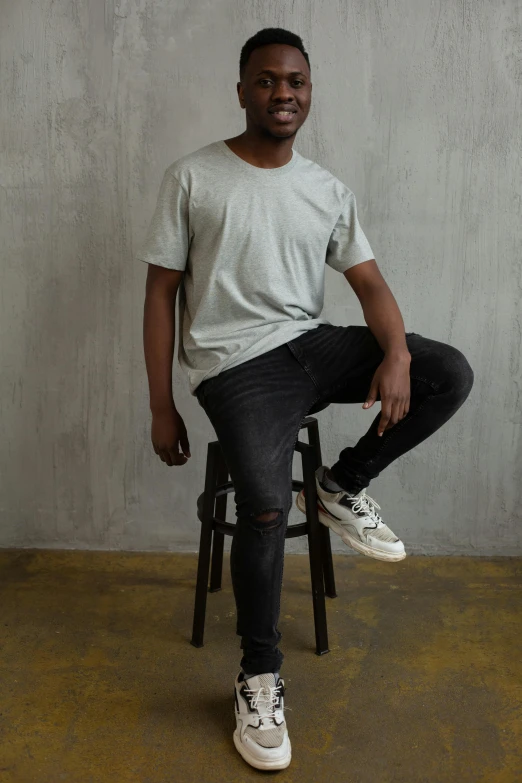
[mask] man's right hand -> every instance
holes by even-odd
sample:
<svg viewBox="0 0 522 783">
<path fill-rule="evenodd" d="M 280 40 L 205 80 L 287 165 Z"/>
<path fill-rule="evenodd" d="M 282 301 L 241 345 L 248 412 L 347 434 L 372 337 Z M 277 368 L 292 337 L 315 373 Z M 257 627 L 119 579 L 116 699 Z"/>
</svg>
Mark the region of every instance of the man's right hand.
<svg viewBox="0 0 522 783">
<path fill-rule="evenodd" d="M 169 466 L 185 464 L 190 456 L 190 447 L 184 422 L 177 409 L 168 409 L 164 411 L 153 413 L 151 433 L 151 438 L 155 453 Z"/>
</svg>

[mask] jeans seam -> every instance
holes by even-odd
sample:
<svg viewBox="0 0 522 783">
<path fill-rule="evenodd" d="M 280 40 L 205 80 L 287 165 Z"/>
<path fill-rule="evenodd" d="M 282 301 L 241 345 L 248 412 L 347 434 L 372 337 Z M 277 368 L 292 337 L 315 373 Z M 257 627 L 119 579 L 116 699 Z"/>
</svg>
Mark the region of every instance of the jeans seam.
<svg viewBox="0 0 522 783">
<path fill-rule="evenodd" d="M 318 387 L 318 383 L 314 375 L 304 357 L 301 357 L 298 351 L 295 350 L 295 349 L 290 340 L 287 344 L 289 348 L 300 365 L 310 377 L 317 390 Z"/>
<path fill-rule="evenodd" d="M 440 389 L 440 384 L 439 384 L 428 379 L 424 377 L 418 376 L 416 375 L 414 376 L 410 374 L 410 378 L 413 380 L 420 381 L 425 383 L 432 388 L 435 392 L 436 393 L 438 393 Z"/>
<path fill-rule="evenodd" d="M 319 392 L 314 399 L 305 413 L 300 420 L 299 424 L 293 444 L 292 449 L 292 457 L 295 450 L 296 444 L 298 440 L 300 431 L 301 431 L 302 425 L 304 421 L 308 416 L 310 411 L 319 400 L 321 396 Z M 293 501 L 291 501 L 288 511 L 290 511 L 291 506 Z"/>
</svg>

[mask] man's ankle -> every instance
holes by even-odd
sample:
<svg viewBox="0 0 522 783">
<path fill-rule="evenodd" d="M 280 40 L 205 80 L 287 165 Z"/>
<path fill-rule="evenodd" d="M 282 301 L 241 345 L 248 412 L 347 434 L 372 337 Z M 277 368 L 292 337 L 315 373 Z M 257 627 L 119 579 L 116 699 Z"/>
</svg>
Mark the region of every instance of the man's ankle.
<svg viewBox="0 0 522 783">
<path fill-rule="evenodd" d="M 335 493 L 345 491 L 337 482 L 334 477 L 329 468 L 324 471 L 323 477 L 321 483 L 326 490 L 330 492 Z"/>
<path fill-rule="evenodd" d="M 323 474 L 323 477 L 320 483 L 328 491 L 334 493 L 341 492 L 346 492 L 349 496 L 354 497 L 365 487 L 345 485 L 341 485 L 334 475 L 331 468 L 326 468 Z"/>
</svg>

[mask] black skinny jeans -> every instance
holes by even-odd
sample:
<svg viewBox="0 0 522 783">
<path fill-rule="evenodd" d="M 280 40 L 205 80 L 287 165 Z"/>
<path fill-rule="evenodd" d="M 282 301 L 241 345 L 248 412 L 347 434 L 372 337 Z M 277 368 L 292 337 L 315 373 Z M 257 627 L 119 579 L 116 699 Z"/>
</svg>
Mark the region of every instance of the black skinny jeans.
<svg viewBox="0 0 522 783">
<path fill-rule="evenodd" d="M 231 549 L 231 574 L 237 610 L 237 634 L 242 637 L 243 656 L 240 665 L 249 674 L 279 671 L 284 657 L 278 646 L 281 636 L 278 627 L 283 570 L 286 523 L 292 503 L 292 461 L 301 423 L 315 403 L 363 403 L 366 399 L 373 375 L 385 355 L 368 328 L 356 326 L 343 327 L 325 324 L 304 333 L 294 340 L 243 363 L 201 383 L 196 391 L 197 398 L 211 421 L 221 446 L 234 484 L 237 522 Z M 331 469 L 337 483 L 349 492 L 357 492 L 366 487 L 394 460 L 427 438 L 452 417 L 468 396 L 473 383 L 473 372 L 464 355 L 454 347 L 411 333 L 406 336 L 411 358 L 411 401 L 408 415 L 380 437 L 377 433 L 379 412 L 368 430 L 355 446 L 343 449 Z M 277 515 L 270 521 L 259 520 L 267 511 Z"/>
</svg>

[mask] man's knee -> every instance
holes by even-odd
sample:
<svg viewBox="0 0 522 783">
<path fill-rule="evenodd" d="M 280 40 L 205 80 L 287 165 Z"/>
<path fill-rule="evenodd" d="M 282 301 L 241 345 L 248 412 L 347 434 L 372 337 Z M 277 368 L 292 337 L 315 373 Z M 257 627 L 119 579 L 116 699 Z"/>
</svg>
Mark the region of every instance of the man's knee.
<svg viewBox="0 0 522 783">
<path fill-rule="evenodd" d="M 271 512 L 265 512 L 255 517 L 257 521 L 266 522 L 272 522 L 277 519 L 278 516 L 280 512 L 273 511 Z"/>
<path fill-rule="evenodd" d="M 279 527 L 284 523 L 292 504 L 292 496 L 291 491 L 285 487 L 280 490 L 276 488 L 272 491 L 267 492 L 265 488 L 251 487 L 249 492 L 243 492 L 241 497 L 236 497 L 236 513 L 239 518 L 251 526 L 262 531 Z"/>
<path fill-rule="evenodd" d="M 444 364 L 446 372 L 446 378 L 453 391 L 460 399 L 465 400 L 468 396 L 472 388 L 474 381 L 474 373 L 467 359 L 461 351 L 449 345 L 448 350 L 444 358 Z"/>
<path fill-rule="evenodd" d="M 266 534 L 275 533 L 284 526 L 286 517 L 285 511 L 283 507 L 256 505 L 248 512 L 240 515 L 242 523 L 261 534 Z"/>
</svg>

